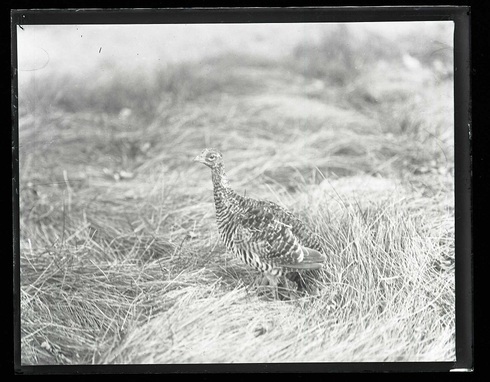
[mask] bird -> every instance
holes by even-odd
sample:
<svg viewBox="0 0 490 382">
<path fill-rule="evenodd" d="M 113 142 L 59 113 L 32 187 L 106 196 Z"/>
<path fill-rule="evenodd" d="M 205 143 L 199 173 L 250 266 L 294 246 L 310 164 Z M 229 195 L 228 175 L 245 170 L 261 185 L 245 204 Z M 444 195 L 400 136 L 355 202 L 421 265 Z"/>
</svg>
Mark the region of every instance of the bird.
<svg viewBox="0 0 490 382">
<path fill-rule="evenodd" d="M 217 225 L 220 237 L 224 243 L 227 250 L 233 254 L 244 263 L 259 271 L 263 276 L 260 285 L 264 286 L 269 285 L 278 288 L 280 284 L 280 278 L 284 276 L 297 284 L 297 290 L 308 291 L 308 286 L 301 274 L 315 272 L 323 267 L 327 259 L 318 236 L 300 219 L 288 210 L 271 201 L 256 199 L 239 194 L 232 189 L 225 171 L 223 156 L 221 152 L 214 148 L 206 148 L 192 160 L 210 168 L 213 187 L 213 191 Z"/>
</svg>

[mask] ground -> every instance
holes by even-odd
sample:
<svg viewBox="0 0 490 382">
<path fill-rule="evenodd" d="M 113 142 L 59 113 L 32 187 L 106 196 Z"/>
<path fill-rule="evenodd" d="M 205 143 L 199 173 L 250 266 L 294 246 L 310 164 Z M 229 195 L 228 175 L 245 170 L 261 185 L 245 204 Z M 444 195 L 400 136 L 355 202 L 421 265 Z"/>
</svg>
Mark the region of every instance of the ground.
<svg viewBox="0 0 490 382">
<path fill-rule="evenodd" d="M 19 108 L 21 363 L 26 364 L 178 363 L 217 362 L 449 361 L 455 359 L 454 273 L 453 112 L 452 50 L 441 43 L 448 29 L 439 27 L 425 43 L 413 43 L 424 37 L 388 40 L 377 34 L 370 35 L 369 44 L 348 29 L 334 28 L 314 41 L 292 43 L 288 55 L 265 54 L 263 50 L 216 50 L 212 55 L 138 71 L 105 63 L 107 69 L 74 77 L 55 71 L 25 79 L 19 86 Z M 237 192 L 278 202 L 300 216 L 322 239 L 328 258 L 319 295 L 282 301 L 258 294 L 251 285 L 257 274 L 225 251 L 216 230 L 210 170 L 191 161 L 206 146 L 222 150 L 231 185 Z M 267 46 L 262 38 L 255 39 L 260 46 Z"/>
</svg>

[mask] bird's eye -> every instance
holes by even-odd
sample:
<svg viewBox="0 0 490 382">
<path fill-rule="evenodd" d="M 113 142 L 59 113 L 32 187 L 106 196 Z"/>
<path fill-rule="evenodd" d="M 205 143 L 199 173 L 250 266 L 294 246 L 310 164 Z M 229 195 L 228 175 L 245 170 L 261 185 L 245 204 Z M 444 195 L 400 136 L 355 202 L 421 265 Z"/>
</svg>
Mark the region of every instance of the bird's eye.
<svg viewBox="0 0 490 382">
<path fill-rule="evenodd" d="M 208 159 L 210 160 L 214 160 L 216 157 L 216 155 L 212 154 L 210 155 L 209 155 Z"/>
</svg>

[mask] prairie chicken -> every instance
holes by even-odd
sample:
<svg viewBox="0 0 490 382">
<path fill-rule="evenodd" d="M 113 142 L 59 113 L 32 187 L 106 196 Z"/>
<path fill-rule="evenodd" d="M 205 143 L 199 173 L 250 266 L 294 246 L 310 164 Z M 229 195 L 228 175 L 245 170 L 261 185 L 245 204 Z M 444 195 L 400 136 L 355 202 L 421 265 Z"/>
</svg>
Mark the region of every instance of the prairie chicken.
<svg viewBox="0 0 490 382">
<path fill-rule="evenodd" d="M 222 154 L 216 149 L 206 148 L 194 160 L 211 168 L 217 224 L 220 236 L 229 251 L 234 254 L 245 263 L 262 272 L 265 276 L 262 280 L 262 285 L 269 284 L 277 286 L 280 277 L 284 275 L 289 279 L 297 283 L 299 290 L 308 290 L 308 286 L 298 271 L 308 271 L 321 269 L 326 259 L 318 237 L 298 218 L 290 212 L 270 201 L 258 200 L 239 195 L 231 189 L 225 172 Z"/>
</svg>

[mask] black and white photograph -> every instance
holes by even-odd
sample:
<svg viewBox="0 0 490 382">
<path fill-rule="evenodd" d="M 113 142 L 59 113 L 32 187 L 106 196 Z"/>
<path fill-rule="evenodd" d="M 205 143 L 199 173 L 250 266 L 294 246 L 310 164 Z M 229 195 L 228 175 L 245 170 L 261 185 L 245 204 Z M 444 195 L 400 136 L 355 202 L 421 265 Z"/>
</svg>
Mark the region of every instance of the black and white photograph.
<svg viewBox="0 0 490 382">
<path fill-rule="evenodd" d="M 455 214 L 455 121 L 454 20 L 341 22 L 253 22 L 253 18 L 245 23 L 72 23 L 16 25 L 18 144 L 20 365 L 110 365 L 267 363 L 452 362 L 456 360 Z"/>
</svg>

